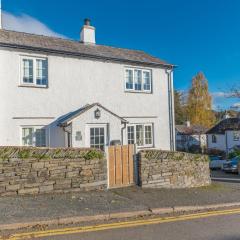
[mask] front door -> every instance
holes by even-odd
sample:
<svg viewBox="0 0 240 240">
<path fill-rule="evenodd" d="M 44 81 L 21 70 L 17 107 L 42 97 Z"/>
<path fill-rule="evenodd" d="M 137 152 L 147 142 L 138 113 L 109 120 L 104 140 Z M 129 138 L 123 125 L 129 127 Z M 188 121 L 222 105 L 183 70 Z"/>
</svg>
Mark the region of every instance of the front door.
<svg viewBox="0 0 240 240">
<path fill-rule="evenodd" d="M 89 146 L 92 148 L 101 149 L 99 150 L 105 151 L 106 142 L 107 130 L 106 125 L 102 124 L 97 124 L 99 125 L 90 125 L 88 129 L 89 129 L 89 133 L 88 131 L 89 137 L 89 142 L 90 140 Z"/>
</svg>

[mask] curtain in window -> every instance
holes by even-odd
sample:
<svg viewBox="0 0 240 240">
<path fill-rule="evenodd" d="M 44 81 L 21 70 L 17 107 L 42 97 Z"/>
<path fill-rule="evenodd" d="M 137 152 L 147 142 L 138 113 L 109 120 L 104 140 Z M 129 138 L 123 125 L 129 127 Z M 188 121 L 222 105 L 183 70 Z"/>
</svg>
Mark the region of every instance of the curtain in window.
<svg viewBox="0 0 240 240">
<path fill-rule="evenodd" d="M 47 85 L 47 60 L 37 59 L 36 62 L 36 81 L 37 85 Z"/>
<path fill-rule="evenodd" d="M 26 83 L 33 83 L 33 60 L 31 59 L 23 59 L 23 82 Z"/>
<path fill-rule="evenodd" d="M 135 86 L 135 90 L 141 91 L 142 89 L 142 74 L 141 70 L 134 70 L 134 78 Z"/>
<path fill-rule="evenodd" d="M 144 90 L 151 90 L 151 85 L 150 76 L 150 72 L 148 72 L 144 71 L 143 74 L 143 82 Z"/>
<path fill-rule="evenodd" d="M 126 89 L 133 89 L 133 70 L 128 69 L 127 68 L 125 73 L 126 75 Z"/>
</svg>

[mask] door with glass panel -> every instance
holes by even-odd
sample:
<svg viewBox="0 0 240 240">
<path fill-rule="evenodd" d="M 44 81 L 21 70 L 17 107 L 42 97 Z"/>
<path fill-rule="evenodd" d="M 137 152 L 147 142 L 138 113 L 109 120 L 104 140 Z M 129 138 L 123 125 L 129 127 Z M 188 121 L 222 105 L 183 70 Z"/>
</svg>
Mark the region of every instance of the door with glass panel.
<svg viewBox="0 0 240 240">
<path fill-rule="evenodd" d="M 104 125 L 93 125 L 89 127 L 90 143 L 90 147 L 93 148 L 99 149 L 103 151 L 105 151 L 106 139 L 107 134 L 106 130 L 106 126 Z"/>
</svg>

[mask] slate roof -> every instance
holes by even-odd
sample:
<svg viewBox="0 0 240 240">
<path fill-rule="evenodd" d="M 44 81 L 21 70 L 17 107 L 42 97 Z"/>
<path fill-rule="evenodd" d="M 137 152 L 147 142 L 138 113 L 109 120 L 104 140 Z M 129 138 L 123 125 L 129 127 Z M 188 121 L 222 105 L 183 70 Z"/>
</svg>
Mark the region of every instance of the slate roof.
<svg viewBox="0 0 240 240">
<path fill-rule="evenodd" d="M 158 66 L 163 66 L 171 68 L 175 66 L 164 61 L 150 55 L 142 51 L 119 48 L 101 45 L 97 45 L 85 44 L 78 41 L 71 40 L 45 36 L 13 31 L 5 30 L 0 28 L 0 47 L 8 47 L 20 49 L 25 49 L 35 51 L 40 51 L 50 53 L 61 54 L 73 56 L 106 60 L 111 61 L 115 61 L 128 63 L 143 64 Z"/>
<path fill-rule="evenodd" d="M 189 126 L 183 125 L 176 125 L 176 129 L 180 134 L 187 135 L 199 134 L 203 134 L 206 133 L 207 130 L 208 129 L 200 125 L 192 125 L 188 127 Z"/>
<path fill-rule="evenodd" d="M 218 123 L 213 127 L 207 131 L 207 134 L 224 134 L 226 130 L 240 130 L 240 117 L 235 117 L 237 118 L 230 118 L 224 119 Z"/>
<path fill-rule="evenodd" d="M 95 103 L 91 104 L 88 104 L 83 107 L 80 108 L 75 111 L 71 112 L 70 113 L 66 115 L 58 121 L 58 126 L 66 126 L 70 121 L 87 111 L 91 109 L 92 107 L 97 106 L 108 112 L 114 116 L 118 118 L 123 122 L 128 122 L 123 118 L 121 117 L 116 114 L 115 114 L 106 108 L 104 107 L 99 103 Z"/>
</svg>

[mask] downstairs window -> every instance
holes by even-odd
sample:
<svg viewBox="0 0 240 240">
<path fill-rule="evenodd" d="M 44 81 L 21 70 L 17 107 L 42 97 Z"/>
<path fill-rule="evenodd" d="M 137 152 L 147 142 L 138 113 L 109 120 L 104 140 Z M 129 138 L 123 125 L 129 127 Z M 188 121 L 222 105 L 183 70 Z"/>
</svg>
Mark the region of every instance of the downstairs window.
<svg viewBox="0 0 240 240">
<path fill-rule="evenodd" d="M 42 147 L 46 147 L 46 129 L 42 127 L 36 127 L 28 126 L 26 127 L 22 127 L 22 146 L 27 146 Z"/>
<path fill-rule="evenodd" d="M 140 147 L 153 147 L 153 125 L 151 124 L 133 124 L 127 126 L 127 134 L 128 144 L 135 144 Z"/>
</svg>

